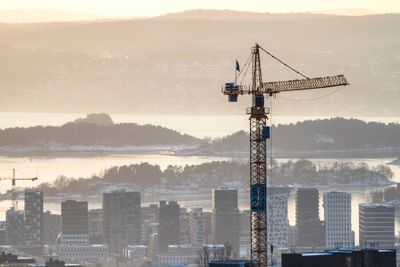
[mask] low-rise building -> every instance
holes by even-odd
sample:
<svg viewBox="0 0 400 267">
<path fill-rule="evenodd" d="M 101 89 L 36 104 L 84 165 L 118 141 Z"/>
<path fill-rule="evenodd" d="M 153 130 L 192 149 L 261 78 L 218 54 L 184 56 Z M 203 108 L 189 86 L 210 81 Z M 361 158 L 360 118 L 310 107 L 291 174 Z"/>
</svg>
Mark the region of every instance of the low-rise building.
<svg viewBox="0 0 400 267">
<path fill-rule="evenodd" d="M 168 249 L 166 252 L 162 252 L 157 255 L 157 263 L 160 265 L 183 265 L 194 264 L 196 260 L 198 257 L 197 250 L 198 252 L 198 247 L 190 245 L 168 245 Z"/>
<path fill-rule="evenodd" d="M 147 257 L 147 246 L 141 245 L 128 245 L 123 251 L 124 257 L 129 260 L 133 260 L 135 259 Z"/>
<path fill-rule="evenodd" d="M 63 246 L 59 246 L 57 250 L 57 255 L 60 260 L 68 262 L 76 262 L 80 263 L 87 262 L 102 262 L 108 257 L 109 253 L 108 245 L 104 244 L 94 244 L 90 245 L 85 245 Z"/>
</svg>

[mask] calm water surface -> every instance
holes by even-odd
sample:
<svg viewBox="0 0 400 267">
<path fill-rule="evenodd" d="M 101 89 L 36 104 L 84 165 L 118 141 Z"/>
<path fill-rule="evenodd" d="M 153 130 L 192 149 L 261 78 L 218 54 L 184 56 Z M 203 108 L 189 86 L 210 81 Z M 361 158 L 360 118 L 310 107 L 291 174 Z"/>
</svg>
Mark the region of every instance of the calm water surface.
<svg viewBox="0 0 400 267">
<path fill-rule="evenodd" d="M 175 156 L 166 154 L 115 154 L 101 156 L 31 157 L 0 157 L 0 177 L 10 176 L 12 167 L 16 169 L 18 177 L 26 177 L 39 176 L 39 182 L 52 182 L 57 176 L 62 174 L 68 177 L 89 177 L 94 174 L 100 174 L 107 168 L 112 166 L 146 162 L 159 165 L 162 170 L 170 164 L 175 165 L 198 164 L 211 161 L 219 161 L 233 159 L 225 157 Z M 224 136 L 240 130 L 248 130 L 248 119 L 246 115 L 215 116 L 159 115 L 145 115 L 111 114 L 115 123 L 132 122 L 140 124 L 152 124 L 166 127 L 201 138 L 208 137 L 214 138 Z M 83 116 L 86 114 L 75 114 L 21 113 L 0 113 L 0 129 L 12 127 L 26 127 L 40 125 L 51 125 L 58 126 Z M 322 191 L 331 190 L 352 192 L 352 209 L 353 229 L 356 235 L 356 241 L 358 241 L 358 204 L 368 200 L 368 193 L 378 188 L 374 187 L 367 187 L 353 186 L 355 187 L 331 188 L 321 189 L 320 210 L 320 216 L 323 220 Z M 181 205 L 188 208 L 195 207 L 203 207 L 211 210 L 211 193 L 198 196 L 194 199 L 187 196 L 172 195 L 158 196 L 165 199 L 171 197 L 179 201 Z M 355 163 L 365 162 L 371 167 L 390 162 L 393 158 L 363 159 L 350 159 L 313 159 L 318 164 L 332 164 L 337 161 L 351 161 Z M 289 117 L 277 116 L 273 118 L 275 124 L 284 123 L 293 123 L 314 118 L 310 117 Z M 60 213 L 60 199 L 46 201 L 44 209 Z M 295 224 L 295 205 L 293 192 L 289 200 L 289 224 Z M 248 197 L 246 192 L 240 192 L 240 209 L 248 209 Z M 367 121 L 400 122 L 400 118 L 394 117 L 392 118 L 360 118 Z M 0 219 L 4 220 L 4 213 L 11 205 L 10 201 L 0 201 Z M 89 199 L 89 208 L 101 208 L 101 199 Z M 394 180 L 400 182 L 400 166 L 390 166 L 395 175 Z M 10 181 L 0 181 L 0 193 L 10 189 Z M 28 187 L 35 184 L 31 182 L 20 182 L 17 186 Z M 145 204 L 158 200 L 156 199 L 144 199 Z M 23 208 L 23 201 L 18 204 Z M 286 161 L 289 159 L 279 159 L 279 161 Z"/>
</svg>

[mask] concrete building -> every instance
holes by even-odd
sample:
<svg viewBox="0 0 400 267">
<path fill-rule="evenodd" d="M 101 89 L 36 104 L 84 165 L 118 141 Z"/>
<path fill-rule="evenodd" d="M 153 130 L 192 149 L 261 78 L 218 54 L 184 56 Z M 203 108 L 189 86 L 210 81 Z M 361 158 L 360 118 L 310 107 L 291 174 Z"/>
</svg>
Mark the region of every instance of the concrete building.
<svg viewBox="0 0 400 267">
<path fill-rule="evenodd" d="M 238 193 L 236 189 L 228 188 L 221 188 L 219 189 L 213 189 L 212 194 L 212 223 L 213 235 L 214 243 L 223 244 L 228 243 L 232 246 L 232 250 L 234 254 L 239 255 L 239 251 L 240 247 L 239 245 L 240 237 L 240 212 L 238 206 Z"/>
<path fill-rule="evenodd" d="M 325 245 L 327 249 L 342 248 L 351 248 L 354 246 L 354 242 L 351 227 L 351 194 L 343 192 L 326 192 L 323 196 L 324 217 L 325 225 Z"/>
<path fill-rule="evenodd" d="M 11 208 L 6 211 L 6 222 L 7 240 L 7 244 L 13 246 L 24 245 L 24 213 L 21 211 L 17 211 L 13 209 L 15 208 Z"/>
<path fill-rule="evenodd" d="M 49 244 L 51 245 L 56 244 L 57 238 L 59 234 L 61 231 L 61 215 L 57 214 L 53 214 L 49 211 L 45 211 L 43 219 L 44 227 L 45 231 L 43 233 L 43 239 L 45 244 Z"/>
<path fill-rule="evenodd" d="M 122 253 L 122 249 L 128 245 L 137 245 L 142 244 L 141 198 L 140 193 L 129 188 L 120 188 L 115 190 L 111 190 L 103 192 L 103 219 L 104 241 L 109 245 L 111 253 L 121 255 Z"/>
<path fill-rule="evenodd" d="M 27 245 L 43 245 L 44 241 L 43 232 L 44 228 L 43 201 L 43 192 L 41 191 L 30 189 L 26 189 L 24 198 L 25 202 L 24 207 L 24 238 Z"/>
<path fill-rule="evenodd" d="M 319 220 L 319 193 L 317 189 L 313 188 L 300 188 L 297 190 L 296 203 L 296 226 L 297 230 L 296 239 L 296 246 L 301 247 L 325 247 L 325 236 L 324 227 L 323 223 Z"/>
<path fill-rule="evenodd" d="M 88 234 L 88 202 L 71 200 L 61 202 L 61 231 L 63 235 L 70 234 L 76 235 L 83 234 Z"/>
<path fill-rule="evenodd" d="M 179 226 L 179 243 L 177 244 L 189 244 L 190 242 L 190 222 L 189 213 L 186 208 L 182 208 L 181 206 L 180 210 L 179 221 L 180 219 Z"/>
<path fill-rule="evenodd" d="M 5 221 L 1 221 L 0 224 L 0 246 L 8 245 L 7 244 L 7 228 L 6 223 Z"/>
<path fill-rule="evenodd" d="M 158 260 L 157 259 L 157 255 L 159 250 L 158 245 L 158 233 L 152 233 L 149 238 L 148 253 L 148 257 L 154 261 Z"/>
<path fill-rule="evenodd" d="M 193 208 L 190 212 L 189 217 L 190 239 L 190 244 L 196 245 L 211 244 L 212 242 L 212 229 L 211 225 L 212 217 L 212 213 L 208 212 L 204 212 L 202 208 Z"/>
<path fill-rule="evenodd" d="M 250 210 L 245 210 L 240 212 L 240 225 L 241 229 L 240 240 L 240 257 L 243 258 L 250 258 L 251 254 L 250 241 Z"/>
<path fill-rule="evenodd" d="M 175 245 L 179 244 L 180 234 L 180 207 L 176 201 L 160 201 L 159 215 L 158 238 L 158 252 L 166 252 L 168 249 L 168 245 Z"/>
<path fill-rule="evenodd" d="M 103 210 L 101 209 L 92 209 L 94 210 L 89 210 L 88 215 L 88 223 L 89 239 L 91 244 L 98 244 L 103 243 Z"/>
<path fill-rule="evenodd" d="M 359 239 L 360 247 L 367 248 L 372 247 L 393 248 L 395 241 L 395 216 L 394 207 L 392 206 L 381 204 L 359 204 Z"/>
<path fill-rule="evenodd" d="M 149 246 L 150 246 L 150 237 L 153 233 L 157 233 L 158 231 L 158 223 L 152 222 L 148 222 L 144 221 L 142 225 L 142 241 L 144 245 Z"/>
</svg>

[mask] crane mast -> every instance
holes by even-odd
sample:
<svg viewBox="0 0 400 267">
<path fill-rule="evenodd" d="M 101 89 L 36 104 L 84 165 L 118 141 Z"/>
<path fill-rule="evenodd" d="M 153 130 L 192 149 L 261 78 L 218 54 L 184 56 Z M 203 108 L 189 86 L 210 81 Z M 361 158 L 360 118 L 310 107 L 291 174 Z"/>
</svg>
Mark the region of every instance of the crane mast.
<svg viewBox="0 0 400 267">
<path fill-rule="evenodd" d="M 251 259 L 257 259 L 259 266 L 265 266 L 267 261 L 267 227 L 266 192 L 266 163 L 267 159 L 266 148 L 266 139 L 263 135 L 263 129 L 266 129 L 267 115 L 265 111 L 264 100 L 264 95 L 261 91 L 262 85 L 262 77 L 261 64 L 259 51 L 259 47 L 257 44 L 252 50 L 252 89 L 253 93 L 252 105 L 250 109 L 250 137 L 250 200 L 251 204 L 250 215 L 250 229 Z"/>
<path fill-rule="evenodd" d="M 331 87 L 348 85 L 346 78 L 342 75 L 331 76 L 316 78 L 309 78 L 289 66 L 271 54 L 256 43 L 251 50 L 251 56 L 252 76 L 251 85 L 247 87 L 240 84 L 232 83 L 226 83 L 222 90 L 223 94 L 228 96 L 228 102 L 237 102 L 238 96 L 247 94 L 252 95 L 252 106 L 245 111 L 251 117 L 249 118 L 250 126 L 250 230 L 251 259 L 254 261 L 257 267 L 263 267 L 268 265 L 267 254 L 268 245 L 267 218 L 267 141 L 270 137 L 270 129 L 267 124 L 269 109 L 265 104 L 265 98 L 269 97 L 281 92 L 326 88 Z M 304 77 L 305 79 L 271 82 L 263 83 L 260 55 L 260 49 L 284 65 Z M 273 246 L 271 243 L 271 256 L 273 252 Z"/>
</svg>

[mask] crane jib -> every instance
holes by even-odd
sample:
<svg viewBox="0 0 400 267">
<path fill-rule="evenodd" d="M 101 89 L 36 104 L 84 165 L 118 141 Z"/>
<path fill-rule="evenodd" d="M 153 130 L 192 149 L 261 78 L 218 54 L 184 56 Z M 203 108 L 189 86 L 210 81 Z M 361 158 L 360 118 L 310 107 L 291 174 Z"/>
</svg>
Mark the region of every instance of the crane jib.
<svg viewBox="0 0 400 267">
<path fill-rule="evenodd" d="M 280 92 L 289 91 L 306 90 L 324 88 L 340 86 L 348 85 L 349 83 L 343 75 L 335 75 L 337 76 L 317 77 L 319 78 L 301 79 L 284 81 L 268 82 L 263 83 L 261 90 L 263 93 L 268 94 L 278 93 Z"/>
</svg>

